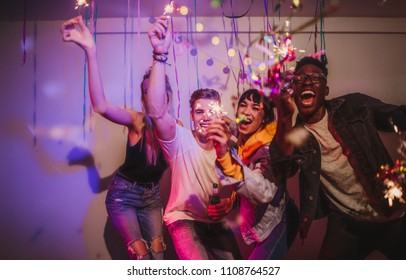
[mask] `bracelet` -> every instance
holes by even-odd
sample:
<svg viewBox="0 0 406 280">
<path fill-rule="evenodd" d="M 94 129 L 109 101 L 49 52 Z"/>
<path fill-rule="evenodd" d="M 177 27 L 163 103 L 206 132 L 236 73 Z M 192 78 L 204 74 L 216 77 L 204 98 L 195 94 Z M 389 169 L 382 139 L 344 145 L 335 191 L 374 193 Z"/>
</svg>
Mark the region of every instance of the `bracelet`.
<svg viewBox="0 0 406 280">
<path fill-rule="evenodd" d="M 171 66 L 168 62 L 167 64 L 168 57 L 166 56 L 167 52 L 166 54 L 162 53 L 164 54 L 158 54 L 154 52 L 153 53 L 153 59 L 156 61 L 164 63 L 170 66 Z"/>
<path fill-rule="evenodd" d="M 169 52 L 168 51 L 163 53 L 156 52 L 154 49 L 153 54 L 156 55 L 166 55 L 164 56 L 168 55 Z"/>
</svg>

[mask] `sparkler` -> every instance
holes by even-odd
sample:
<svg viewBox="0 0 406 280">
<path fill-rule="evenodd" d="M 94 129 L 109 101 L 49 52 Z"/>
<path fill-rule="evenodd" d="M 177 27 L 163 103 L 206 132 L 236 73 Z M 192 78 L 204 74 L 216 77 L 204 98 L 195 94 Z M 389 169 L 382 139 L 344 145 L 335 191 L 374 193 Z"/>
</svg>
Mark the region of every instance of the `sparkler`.
<svg viewBox="0 0 406 280">
<path fill-rule="evenodd" d="M 224 111 L 223 106 L 218 103 L 220 102 L 214 101 L 209 103 L 209 107 L 212 108 L 207 112 L 208 116 L 210 116 L 214 115 L 215 119 L 219 119 L 223 116 L 227 114 L 228 113 Z"/>
<path fill-rule="evenodd" d="M 174 12 L 174 1 L 171 1 L 170 3 L 165 6 L 163 15 L 168 15 L 168 16 Z"/>
<path fill-rule="evenodd" d="M 75 7 L 75 9 L 77 9 L 82 6 L 86 6 L 85 7 L 89 6 L 89 3 L 87 3 L 87 0 L 77 0 Z"/>
<path fill-rule="evenodd" d="M 406 162 L 404 161 L 397 160 L 394 167 L 390 168 L 389 165 L 385 165 L 381 166 L 380 171 L 377 175 L 377 178 L 382 181 L 383 185 L 387 188 L 383 191 L 384 195 L 384 198 L 388 200 L 389 207 L 392 207 L 396 199 L 401 203 L 406 203 L 404 196 L 403 188 L 406 182 Z"/>
<path fill-rule="evenodd" d="M 228 113 L 224 111 L 223 106 L 218 103 L 220 102 L 214 101 L 213 101 L 208 104 L 209 107 L 210 108 L 205 111 L 206 116 L 210 117 L 212 120 L 215 119 L 220 119 Z M 204 126 L 197 130 L 201 133 L 204 131 L 206 131 L 205 130 Z M 200 103 L 197 103 L 196 105 L 196 109 L 200 108 L 202 107 Z M 198 122 L 201 124 L 202 124 L 207 120 L 202 119 Z"/>
<path fill-rule="evenodd" d="M 406 134 L 399 129 L 390 117 L 389 121 L 393 128 L 395 133 L 397 133 L 400 137 L 400 145 L 397 150 L 404 160 L 396 160 L 395 164 L 392 168 L 387 164 L 381 166 L 380 170 L 376 175 L 378 179 L 382 181 L 383 185 L 387 187 L 386 188 L 383 193 L 384 193 L 384 198 L 388 200 L 389 207 L 392 207 L 394 202 L 396 199 L 401 203 L 406 203 L 404 196 L 403 189 L 406 185 Z"/>
</svg>

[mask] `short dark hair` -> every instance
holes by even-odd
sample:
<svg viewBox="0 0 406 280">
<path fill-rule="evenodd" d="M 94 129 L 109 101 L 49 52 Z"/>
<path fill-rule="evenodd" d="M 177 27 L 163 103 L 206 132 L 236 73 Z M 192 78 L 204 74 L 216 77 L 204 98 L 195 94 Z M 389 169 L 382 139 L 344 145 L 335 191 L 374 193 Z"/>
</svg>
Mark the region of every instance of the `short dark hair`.
<svg viewBox="0 0 406 280">
<path fill-rule="evenodd" d="M 295 69 L 295 72 L 305 65 L 311 64 L 314 65 L 322 70 L 322 72 L 327 78 L 328 74 L 328 70 L 325 63 L 315 58 L 310 56 L 307 56 L 297 61 Z"/>
<path fill-rule="evenodd" d="M 264 112 L 264 124 L 267 124 L 273 121 L 274 121 L 275 117 L 273 109 L 273 103 L 270 103 L 267 98 L 264 98 L 257 89 L 249 89 L 243 93 L 239 99 L 237 106 L 237 108 L 240 106 L 241 102 L 247 99 L 249 99 L 255 102 L 256 103 L 262 103 L 264 107 L 263 106 Z"/>
<path fill-rule="evenodd" d="M 204 89 L 199 89 L 193 92 L 191 96 L 189 101 L 190 105 L 190 110 L 193 111 L 193 108 L 196 101 L 200 99 L 209 99 L 217 101 L 221 104 L 221 100 L 220 95 L 217 91 L 213 89 L 206 88 Z"/>
</svg>

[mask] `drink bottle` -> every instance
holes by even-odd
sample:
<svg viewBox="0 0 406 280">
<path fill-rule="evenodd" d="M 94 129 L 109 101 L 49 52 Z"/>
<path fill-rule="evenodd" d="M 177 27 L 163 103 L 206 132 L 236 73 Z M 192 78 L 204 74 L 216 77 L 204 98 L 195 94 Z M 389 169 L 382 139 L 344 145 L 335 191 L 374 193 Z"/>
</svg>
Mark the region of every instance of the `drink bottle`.
<svg viewBox="0 0 406 280">
<path fill-rule="evenodd" d="M 209 204 L 215 205 L 213 204 L 218 204 L 222 201 L 221 200 L 218 194 L 219 190 L 218 189 L 218 185 L 217 183 L 213 183 L 212 197 L 211 195 Z"/>
</svg>

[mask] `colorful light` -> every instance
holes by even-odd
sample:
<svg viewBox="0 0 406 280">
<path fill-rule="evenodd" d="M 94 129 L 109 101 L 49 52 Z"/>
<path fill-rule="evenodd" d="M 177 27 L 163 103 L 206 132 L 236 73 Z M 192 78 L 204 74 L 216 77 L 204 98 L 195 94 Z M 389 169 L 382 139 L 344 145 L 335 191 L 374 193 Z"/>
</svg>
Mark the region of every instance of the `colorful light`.
<svg viewBox="0 0 406 280">
<path fill-rule="evenodd" d="M 170 3 L 165 6 L 163 15 L 169 15 L 173 13 L 174 11 L 174 1 L 171 1 Z"/>
<path fill-rule="evenodd" d="M 247 121 L 247 116 L 244 114 L 239 114 L 235 121 L 236 121 L 237 124 L 244 123 Z"/>
<path fill-rule="evenodd" d="M 75 5 L 75 9 L 77 9 L 81 6 L 85 6 L 85 7 L 89 6 L 89 3 L 87 3 L 87 0 L 77 0 L 76 4 Z"/>
<path fill-rule="evenodd" d="M 267 67 L 267 65 L 266 64 L 262 62 L 262 63 L 259 64 L 258 69 L 261 71 L 265 71 Z"/>
<path fill-rule="evenodd" d="M 237 54 L 236 53 L 235 49 L 231 48 L 228 50 L 228 55 L 229 57 L 233 57 Z"/>
<path fill-rule="evenodd" d="M 197 23 L 196 26 L 196 31 L 198 32 L 202 32 L 204 28 L 203 24 L 201 23 Z"/>
<path fill-rule="evenodd" d="M 252 64 L 252 59 L 249 57 L 245 57 L 244 60 L 244 64 L 248 66 Z"/>
<path fill-rule="evenodd" d="M 211 40 L 213 45 L 218 45 L 220 42 L 220 38 L 217 36 L 213 36 Z"/>
<path fill-rule="evenodd" d="M 406 203 L 404 196 L 403 188 L 405 187 L 406 181 L 406 162 L 404 161 L 397 160 L 392 168 L 389 167 L 389 165 L 382 165 L 379 172 L 377 174 L 378 181 L 382 183 L 385 188 L 383 192 L 384 198 L 388 200 L 388 204 L 391 208 L 397 200 L 400 203 Z"/>
<path fill-rule="evenodd" d="M 189 10 L 186 6 L 181 6 L 179 10 L 180 14 L 185 16 L 186 15 L 188 14 Z"/>
<path fill-rule="evenodd" d="M 224 0 L 211 0 L 211 2 L 210 2 L 212 7 L 215 8 L 216 8 L 220 7 L 223 1 Z"/>
</svg>

